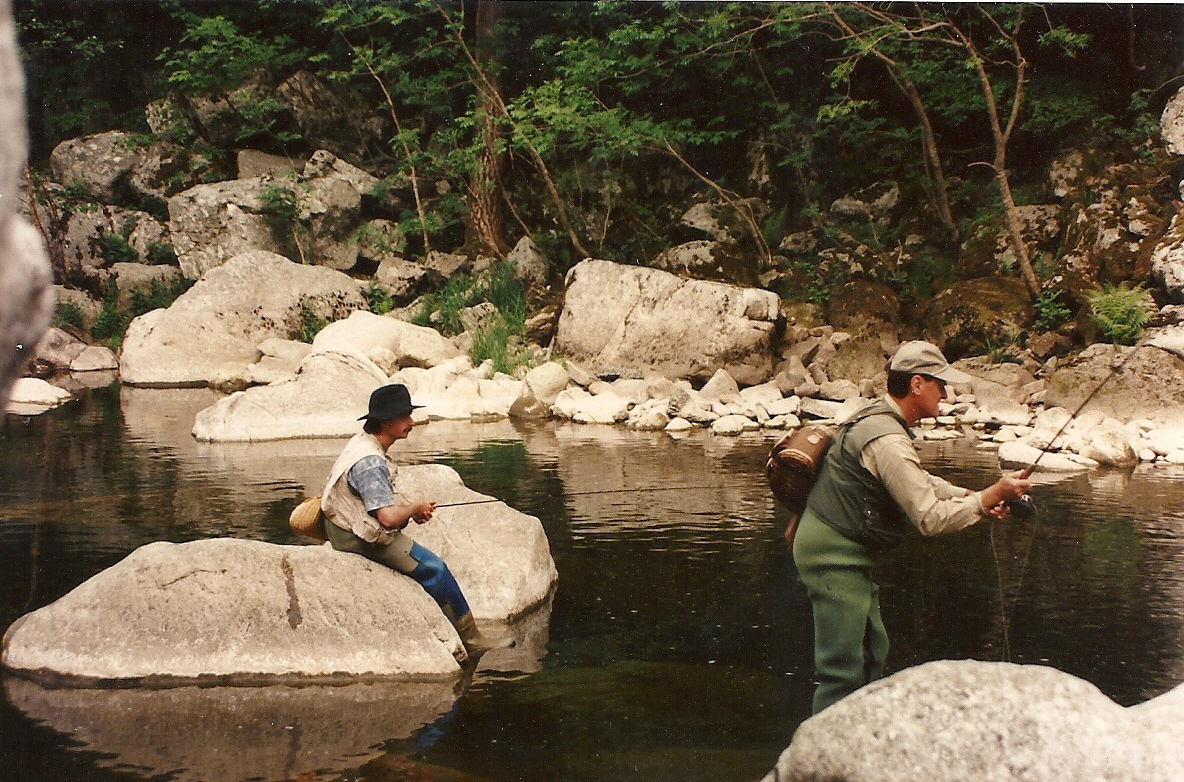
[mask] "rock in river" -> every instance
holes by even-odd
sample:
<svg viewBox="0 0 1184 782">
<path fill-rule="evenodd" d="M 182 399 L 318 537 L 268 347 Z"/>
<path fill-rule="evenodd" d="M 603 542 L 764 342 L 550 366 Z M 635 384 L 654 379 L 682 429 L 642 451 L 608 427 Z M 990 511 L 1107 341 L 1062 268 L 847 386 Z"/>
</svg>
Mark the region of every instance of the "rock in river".
<svg viewBox="0 0 1184 782">
<path fill-rule="evenodd" d="M 765 782 L 821 782 L 828 779 L 849 782 L 967 782 L 1059 782 L 1078 779 L 1094 782 L 1172 782 L 1180 779 L 1184 761 L 1181 723 L 1184 716 L 1184 688 L 1179 687 L 1146 703 L 1123 709 L 1089 683 L 1050 667 L 973 661 L 937 661 L 911 668 L 865 687 L 803 723 Z"/>
<path fill-rule="evenodd" d="M 200 682 L 244 683 L 357 679 L 440 680 L 459 677 L 464 652 L 457 635 L 432 599 L 411 579 L 361 557 L 332 550 L 329 546 L 284 546 L 248 540 L 211 539 L 179 544 L 160 542 L 145 545 L 51 604 L 17 620 L 5 634 L 1 659 L 6 668 L 53 681 L 177 684 Z M 496 501 L 456 507 L 440 507 L 432 521 L 411 531 L 414 537 L 446 560 L 479 619 L 510 619 L 545 601 L 557 576 L 541 522 Z M 491 499 L 466 488 L 451 468 L 430 464 L 400 469 L 400 492 L 433 497 L 443 504 Z"/>
</svg>

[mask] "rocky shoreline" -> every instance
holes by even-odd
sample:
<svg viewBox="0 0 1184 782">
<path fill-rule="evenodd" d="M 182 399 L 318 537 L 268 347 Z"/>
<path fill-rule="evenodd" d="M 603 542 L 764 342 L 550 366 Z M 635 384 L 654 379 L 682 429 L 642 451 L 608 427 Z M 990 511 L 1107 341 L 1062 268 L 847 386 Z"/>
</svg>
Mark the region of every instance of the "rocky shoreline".
<svg viewBox="0 0 1184 782">
<path fill-rule="evenodd" d="M 349 315 L 330 324 L 309 344 L 281 338 L 282 324 L 305 294 L 308 273 L 323 276 L 323 295 L 348 304 L 358 285 L 337 271 L 305 267 L 268 253 L 251 252 L 218 266 L 171 306 L 134 320 L 118 360 L 53 328 L 36 351 L 40 365 L 75 370 L 66 376 L 80 388 L 114 381 L 145 387 L 211 386 L 231 393 L 196 415 L 192 434 L 202 442 L 236 442 L 351 435 L 372 388 L 391 381 L 408 385 L 418 405 L 417 421 L 554 418 L 579 424 L 615 425 L 673 435 L 700 427 L 720 436 L 793 429 L 805 422 L 838 422 L 885 388 L 884 361 L 894 347 L 893 335 L 846 332 L 827 326 L 785 325 L 774 354 L 774 322 L 759 292 L 713 283 L 706 295 L 744 303 L 731 321 L 722 316 L 715 328 L 691 319 L 701 338 L 683 347 L 667 346 L 663 367 L 703 355 L 701 342 L 714 340 L 721 358 L 706 378 L 664 376 L 626 349 L 630 339 L 647 343 L 664 316 L 633 268 L 601 261 L 587 262 L 598 277 L 596 289 L 635 285 L 640 302 L 612 316 L 617 328 L 600 328 L 609 338 L 593 340 L 607 305 L 582 318 L 579 303 L 561 321 L 555 343 L 536 347 L 538 365 L 516 377 L 496 372 L 489 361 L 475 367 L 461 348 L 468 334 L 452 339 L 391 314 L 379 317 L 356 304 Z M 1004 464 L 1029 464 L 1038 457 L 1043 471 L 1072 471 L 1140 463 L 1184 464 L 1184 364 L 1179 355 L 1179 326 L 1165 324 L 1149 332 L 1138 348 L 1096 344 L 1068 360 L 1039 361 L 1025 351 L 963 359 L 956 364 L 975 379 L 953 389 L 938 418 L 920 422 L 918 436 L 929 441 L 974 435 L 986 446 L 997 446 Z M 8 411 L 31 415 L 67 402 L 69 384 L 26 378 L 15 385 Z M 264 300 L 255 294 L 233 298 L 242 278 L 265 274 L 276 281 Z M 666 293 L 683 280 L 664 272 L 642 270 Z M 641 319 L 649 325 L 631 331 L 628 325 Z M 752 302 L 762 302 L 754 319 Z"/>
</svg>

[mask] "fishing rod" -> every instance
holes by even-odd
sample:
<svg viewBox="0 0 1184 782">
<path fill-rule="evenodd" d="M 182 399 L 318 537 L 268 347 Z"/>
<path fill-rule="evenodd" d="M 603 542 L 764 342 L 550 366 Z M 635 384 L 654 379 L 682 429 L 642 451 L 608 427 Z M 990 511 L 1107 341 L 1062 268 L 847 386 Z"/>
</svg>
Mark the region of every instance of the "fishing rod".
<svg viewBox="0 0 1184 782">
<path fill-rule="evenodd" d="M 1010 631 L 1009 612 L 1013 610 L 1021 591 L 1029 557 L 1035 537 L 1037 525 L 1033 526 L 1021 561 L 1012 608 L 1008 608 L 1003 586 L 1003 576 L 995 536 L 995 524 L 990 526 L 990 542 L 995 565 L 999 593 L 1001 626 L 1003 635 L 1004 653 L 1005 661 L 1011 662 Z M 1112 365 L 1110 370 L 1067 418 L 1049 441 L 1030 464 L 1022 470 L 1022 477 L 1027 478 L 1032 474 L 1040 460 L 1065 431 L 1069 425 L 1094 398 L 1109 381 L 1123 370 L 1125 364 L 1135 353 L 1140 344 L 1136 344 L 1126 356 Z M 1028 494 L 1017 500 L 1005 501 L 1017 518 L 1025 519 L 1036 515 L 1036 505 Z"/>
<path fill-rule="evenodd" d="M 1022 470 L 1021 477 L 1028 478 L 1034 471 L 1041 458 L 1046 455 L 1070 424 L 1093 399 L 1110 380 L 1122 371 L 1125 364 L 1134 354 L 1140 344 L 1136 344 L 1120 361 L 1112 365 L 1110 370 L 1067 418 L 1046 445 L 1039 449 L 1039 453 L 1033 461 Z M 1023 519 L 1032 517 L 1036 512 L 1036 506 L 1030 495 L 1025 495 L 1017 500 L 1007 500 L 1006 503 L 1015 517 Z"/>
<path fill-rule="evenodd" d="M 708 488 L 719 489 L 752 489 L 750 484 L 739 484 L 733 485 L 725 484 L 715 486 L 691 485 L 652 487 L 644 487 L 616 489 L 592 490 L 566 493 L 564 497 L 572 497 L 641 492 L 670 491 L 683 491 Z M 436 509 L 502 502 L 503 500 L 495 498 L 487 498 L 485 499 L 436 504 Z"/>
</svg>

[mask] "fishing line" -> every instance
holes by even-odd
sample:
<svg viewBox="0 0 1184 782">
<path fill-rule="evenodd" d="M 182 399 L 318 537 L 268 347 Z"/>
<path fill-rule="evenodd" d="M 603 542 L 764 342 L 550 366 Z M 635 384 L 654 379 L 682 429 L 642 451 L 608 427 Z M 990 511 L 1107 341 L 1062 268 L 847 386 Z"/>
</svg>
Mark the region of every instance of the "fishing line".
<svg viewBox="0 0 1184 782">
<path fill-rule="evenodd" d="M 1033 518 L 1033 524 L 1020 564 L 1019 574 L 1010 608 L 1008 607 L 1003 583 L 1003 574 L 995 536 L 996 523 L 990 525 L 989 538 L 996 572 L 1004 650 L 1004 662 L 1011 662 L 1010 631 L 1010 616 L 1019 602 L 1029 558 L 1039 526 L 1039 519 L 1034 502 L 1026 495 L 1021 500 L 1008 502 L 1017 518 Z M 1110 370 L 1069 416 L 1032 462 L 1022 470 L 1025 479 L 1032 474 L 1040 460 L 1064 433 L 1068 426 L 1094 398 L 1111 379 L 1121 372 L 1124 366 L 1142 344 L 1137 342 L 1120 361 L 1112 364 Z"/>
<path fill-rule="evenodd" d="M 725 484 L 712 486 L 696 485 L 669 486 L 657 487 L 644 487 L 566 492 L 563 497 L 574 497 L 598 495 L 666 491 L 681 491 L 711 489 L 753 489 L 752 484 L 740 484 L 734 485 Z M 487 498 L 485 499 L 437 504 L 436 508 L 456 507 L 503 502 L 503 500 L 496 498 Z"/>
</svg>

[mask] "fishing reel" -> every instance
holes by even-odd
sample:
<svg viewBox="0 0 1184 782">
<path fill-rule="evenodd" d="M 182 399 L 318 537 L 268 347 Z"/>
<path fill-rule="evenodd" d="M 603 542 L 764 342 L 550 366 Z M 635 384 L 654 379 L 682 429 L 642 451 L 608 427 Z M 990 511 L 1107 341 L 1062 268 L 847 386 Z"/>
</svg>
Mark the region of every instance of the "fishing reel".
<svg viewBox="0 0 1184 782">
<path fill-rule="evenodd" d="M 1025 494 L 1020 499 L 1011 499 L 1004 501 L 1010 510 L 1012 515 L 1018 519 L 1025 519 L 1030 518 L 1036 514 L 1036 505 L 1030 495 Z"/>
</svg>

